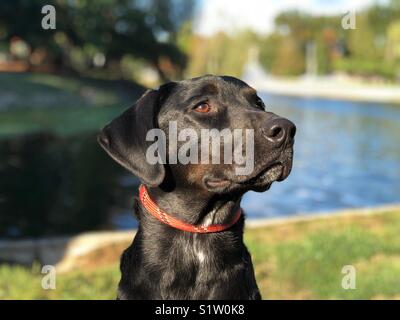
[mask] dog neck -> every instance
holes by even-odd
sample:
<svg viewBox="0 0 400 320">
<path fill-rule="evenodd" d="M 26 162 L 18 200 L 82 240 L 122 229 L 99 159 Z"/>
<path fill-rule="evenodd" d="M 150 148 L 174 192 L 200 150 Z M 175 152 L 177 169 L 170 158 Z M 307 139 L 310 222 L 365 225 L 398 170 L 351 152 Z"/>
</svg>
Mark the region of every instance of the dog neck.
<svg viewBox="0 0 400 320">
<path fill-rule="evenodd" d="M 141 293 L 144 298 L 161 299 L 220 299 L 227 296 L 248 298 L 249 293 L 256 298 L 258 293 L 253 273 L 251 259 L 243 242 L 243 232 L 244 220 L 243 216 L 231 227 L 220 232 L 203 234 L 191 232 L 185 232 L 167 225 L 148 213 L 140 201 L 136 201 L 135 209 L 140 217 L 140 224 L 132 245 L 123 255 L 121 261 L 122 279 L 121 277 L 119 297 L 131 298 L 126 293 L 133 292 L 131 296 L 137 298 L 137 292 Z M 174 189 L 171 193 L 157 188 L 153 188 L 147 191 L 160 208 L 177 218 L 188 223 L 197 224 L 205 222 L 218 223 L 223 223 L 231 219 L 232 214 L 240 204 L 240 198 L 228 198 L 220 196 L 214 196 L 209 199 L 197 197 L 192 193 Z"/>
<path fill-rule="evenodd" d="M 215 224 L 227 224 L 232 220 L 235 214 L 240 207 L 241 195 L 224 195 L 197 193 L 195 190 L 188 190 L 187 187 L 181 189 L 179 188 L 175 188 L 171 191 L 167 191 L 159 187 L 147 189 L 151 198 L 157 203 L 158 207 L 172 216 L 184 222 L 191 224 L 208 226 Z"/>
</svg>

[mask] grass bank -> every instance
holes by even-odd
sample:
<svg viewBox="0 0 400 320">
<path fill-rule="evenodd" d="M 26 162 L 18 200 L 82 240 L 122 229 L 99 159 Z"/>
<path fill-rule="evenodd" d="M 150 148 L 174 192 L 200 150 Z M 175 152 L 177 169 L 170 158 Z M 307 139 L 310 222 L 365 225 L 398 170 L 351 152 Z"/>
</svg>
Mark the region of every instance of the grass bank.
<svg viewBox="0 0 400 320">
<path fill-rule="evenodd" d="M 400 210 L 384 212 L 380 214 L 356 216 L 350 215 L 307 221 L 291 222 L 246 230 L 246 242 L 252 254 L 258 283 L 264 299 L 400 299 Z M 117 261 L 107 266 L 103 266 L 84 272 L 77 271 L 58 275 L 56 290 L 41 290 L 41 275 L 37 266 L 31 269 L 14 266 L 0 266 L 0 299 L 114 299 L 116 287 L 120 276 Z M 344 265 L 353 265 L 356 271 L 356 289 L 344 290 L 341 285 L 343 275 L 341 271 Z"/>
<path fill-rule="evenodd" d="M 122 80 L 107 80 L 70 77 L 48 74 L 26 73 L 0 73 L 0 137 L 43 131 L 47 131 L 62 135 L 97 130 L 110 120 L 132 104 L 144 92 L 144 88 L 134 83 Z"/>
</svg>

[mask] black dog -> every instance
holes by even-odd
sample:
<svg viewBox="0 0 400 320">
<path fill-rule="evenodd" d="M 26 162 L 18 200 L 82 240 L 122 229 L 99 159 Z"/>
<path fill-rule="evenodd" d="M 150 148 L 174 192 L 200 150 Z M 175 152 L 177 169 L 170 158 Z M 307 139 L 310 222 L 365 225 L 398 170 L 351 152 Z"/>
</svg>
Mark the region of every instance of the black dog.
<svg viewBox="0 0 400 320">
<path fill-rule="evenodd" d="M 151 198 L 165 213 L 191 226 L 223 225 L 230 226 L 219 232 L 203 233 L 183 231 L 171 226 L 152 215 L 140 202 L 135 201 L 135 211 L 140 221 L 140 226 L 132 244 L 123 254 L 121 261 L 122 278 L 119 284 L 118 299 L 261 299 L 255 279 L 251 258 L 243 242 L 244 216 L 240 216 L 239 221 L 233 221 L 239 209 L 242 195 L 249 190 L 266 191 L 273 181 L 281 181 L 289 175 L 292 163 L 294 136 L 296 129 L 293 123 L 266 110 L 262 101 L 257 95 L 255 90 L 242 81 L 233 77 L 208 75 L 188 80 L 165 84 L 157 90 L 149 90 L 130 108 L 104 128 L 99 137 L 99 142 L 112 158 L 136 175 L 147 188 Z M 235 175 L 236 164 L 149 164 L 146 158 L 147 148 L 155 142 L 146 141 L 146 133 L 153 128 L 160 128 L 168 135 L 170 121 L 177 121 L 178 131 L 189 127 L 200 133 L 201 129 L 254 129 L 254 168 L 249 175 Z"/>
</svg>

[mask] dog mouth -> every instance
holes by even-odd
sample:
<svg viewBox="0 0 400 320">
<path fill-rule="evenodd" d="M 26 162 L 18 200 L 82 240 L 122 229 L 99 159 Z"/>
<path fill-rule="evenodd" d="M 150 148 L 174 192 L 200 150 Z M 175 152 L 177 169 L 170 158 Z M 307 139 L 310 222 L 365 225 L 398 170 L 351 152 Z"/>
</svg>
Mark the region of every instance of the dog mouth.
<svg viewBox="0 0 400 320">
<path fill-rule="evenodd" d="M 209 190 L 225 190 L 235 186 L 239 188 L 245 188 L 257 190 L 268 189 L 274 181 L 282 181 L 287 178 L 290 173 L 291 169 L 291 161 L 286 161 L 284 162 L 278 161 L 264 168 L 254 176 L 245 180 L 241 181 L 236 181 L 226 178 L 220 178 L 208 177 L 203 180 L 205 184 Z"/>
<path fill-rule="evenodd" d="M 275 159 L 272 159 L 258 169 L 253 175 L 243 176 L 233 176 L 225 175 L 221 176 L 207 175 L 203 177 L 203 182 L 208 190 L 214 192 L 222 192 L 236 190 L 244 190 L 263 191 L 268 190 L 272 183 L 275 181 L 279 182 L 285 180 L 291 172 L 293 160 L 293 148 L 289 147 L 277 154 Z"/>
<path fill-rule="evenodd" d="M 266 167 L 258 173 L 258 174 L 251 178 L 242 182 L 239 182 L 239 184 L 246 185 L 251 185 L 255 184 L 260 181 L 265 181 L 267 180 L 271 182 L 276 181 L 280 181 L 284 179 L 284 172 L 288 170 L 287 169 L 285 170 L 286 165 L 285 167 L 282 163 L 278 162 Z"/>
</svg>

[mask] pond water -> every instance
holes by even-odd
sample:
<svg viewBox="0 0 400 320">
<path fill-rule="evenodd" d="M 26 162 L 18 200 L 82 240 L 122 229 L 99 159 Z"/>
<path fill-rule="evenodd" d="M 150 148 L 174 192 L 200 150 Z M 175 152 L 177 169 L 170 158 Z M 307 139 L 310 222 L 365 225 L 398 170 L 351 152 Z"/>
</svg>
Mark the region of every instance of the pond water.
<svg viewBox="0 0 400 320">
<path fill-rule="evenodd" d="M 400 202 L 400 106 L 369 103 L 286 97 L 261 94 L 268 108 L 274 112 L 292 120 L 297 126 L 293 169 L 291 175 L 283 182 L 273 184 L 270 190 L 262 194 L 251 192 L 245 195 L 243 205 L 250 218 L 257 217 L 269 217 L 312 213 L 352 207 L 365 207 Z M 284 195 L 286 200 L 282 201 Z"/>
<path fill-rule="evenodd" d="M 261 94 L 269 110 L 291 119 L 297 126 L 293 171 L 285 182 L 273 183 L 270 190 L 264 193 L 251 192 L 245 195 L 242 205 L 249 218 L 271 217 L 319 212 L 351 207 L 363 207 L 400 202 L 400 106 L 315 99 L 293 98 Z M 48 235 L 71 234 L 95 229 L 128 228 L 136 226 L 132 211 L 133 196 L 137 193 L 138 180 L 131 176 L 104 153 L 96 143 L 95 132 L 59 133 L 48 128 L 41 132 L 12 135 L 3 135 L 0 139 L 0 238 L 38 237 Z M 100 128 L 107 120 L 101 118 Z M 69 123 L 63 123 L 67 127 L 71 127 Z M 92 120 L 93 112 L 88 117 Z"/>
</svg>

